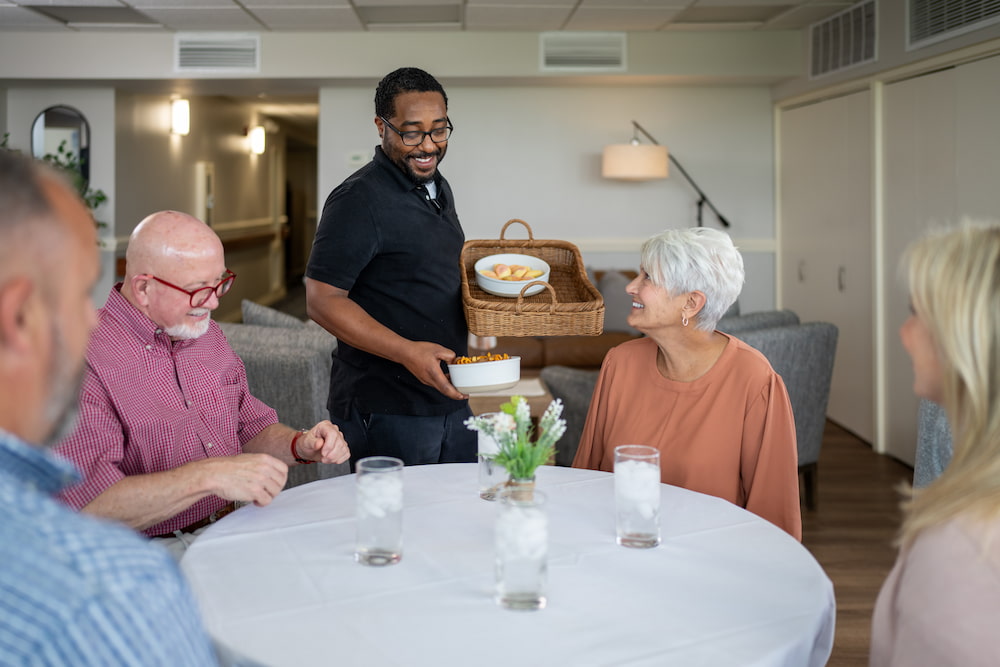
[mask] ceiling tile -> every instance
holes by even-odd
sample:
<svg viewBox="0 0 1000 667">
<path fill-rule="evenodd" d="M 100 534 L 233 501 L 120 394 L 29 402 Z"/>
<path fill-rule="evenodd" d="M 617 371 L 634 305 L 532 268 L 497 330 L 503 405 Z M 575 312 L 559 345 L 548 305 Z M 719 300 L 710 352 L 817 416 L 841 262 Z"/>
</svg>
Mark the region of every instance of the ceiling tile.
<svg viewBox="0 0 1000 667">
<path fill-rule="evenodd" d="M 692 4 L 689 0 L 582 0 L 580 3 L 580 8 L 601 7 L 628 9 L 668 8 L 675 9 L 683 9 Z"/>
<path fill-rule="evenodd" d="M 729 23 L 752 22 L 764 22 L 779 15 L 788 9 L 787 5 L 771 5 L 762 5 L 734 7 L 730 6 L 707 6 L 695 5 L 685 10 L 675 18 L 682 23 Z"/>
<path fill-rule="evenodd" d="M 30 10 L 20 7 L 0 6 L 0 31 L 9 30 L 51 30 L 68 29 L 61 23 Z"/>
<path fill-rule="evenodd" d="M 220 9 L 235 10 L 240 8 L 231 0 L 128 0 L 130 5 L 143 11 L 149 8 L 153 8 L 163 10 L 172 10 L 188 8 L 195 9 L 204 9 L 215 8 Z"/>
<path fill-rule="evenodd" d="M 16 0 L 16 2 L 0 2 L 0 5 L 15 4 L 23 6 L 50 6 L 73 7 L 122 7 L 122 3 L 115 0 Z"/>
<path fill-rule="evenodd" d="M 481 6 L 486 7 L 505 7 L 520 10 L 520 9 L 552 7 L 571 8 L 577 5 L 578 0 L 469 0 L 465 3 L 467 7 Z"/>
<path fill-rule="evenodd" d="M 293 13 L 284 8 L 273 8 L 251 7 L 247 7 L 255 16 L 272 30 L 359 30 L 363 27 L 354 10 L 349 7 L 315 8 L 296 8 Z"/>
<path fill-rule="evenodd" d="M 250 9 L 257 8 L 279 9 L 289 13 L 296 13 L 301 9 L 305 8 L 309 9 L 316 8 L 342 8 L 352 6 L 348 0 L 241 0 L 241 4 L 245 7 Z"/>
<path fill-rule="evenodd" d="M 645 31 L 660 29 L 682 10 L 675 8 L 631 8 L 579 7 L 564 28 L 571 30 Z"/>
<path fill-rule="evenodd" d="M 155 21 L 144 14 L 134 9 L 119 6 L 109 7 L 57 6 L 47 5 L 45 6 L 35 6 L 34 11 L 50 17 L 54 20 L 70 25 L 77 24 L 126 25 L 138 26 L 143 25 L 156 25 Z"/>
<path fill-rule="evenodd" d="M 508 30 L 531 31 L 557 30 L 561 28 L 572 10 L 571 6 L 555 7 L 518 7 L 483 5 L 467 5 L 465 15 L 465 25 L 468 30 Z"/>
<path fill-rule="evenodd" d="M 765 6 L 788 8 L 808 3 L 813 0 L 698 0 L 691 2 L 690 6 L 699 8 L 708 7 L 724 7 L 738 9 L 743 8 Z M 856 1 L 854 0 L 847 0 L 850 2 Z"/>
<path fill-rule="evenodd" d="M 461 0 L 355 0 L 353 4 L 357 7 L 371 7 L 394 8 L 400 11 L 414 10 L 421 11 L 429 7 L 438 6 L 459 6 L 462 4 Z"/>
<path fill-rule="evenodd" d="M 831 4 L 814 4 L 793 8 L 766 23 L 766 27 L 770 29 L 793 29 L 804 28 L 814 23 L 822 20 L 851 6 L 852 2 Z"/>
<path fill-rule="evenodd" d="M 167 27 L 174 30 L 195 31 L 217 30 L 222 31 L 258 31 L 263 27 L 242 9 L 234 7 L 230 8 L 215 8 L 201 9 L 181 8 L 171 9 L 155 8 L 143 9 L 143 12 L 162 23 Z"/>
</svg>

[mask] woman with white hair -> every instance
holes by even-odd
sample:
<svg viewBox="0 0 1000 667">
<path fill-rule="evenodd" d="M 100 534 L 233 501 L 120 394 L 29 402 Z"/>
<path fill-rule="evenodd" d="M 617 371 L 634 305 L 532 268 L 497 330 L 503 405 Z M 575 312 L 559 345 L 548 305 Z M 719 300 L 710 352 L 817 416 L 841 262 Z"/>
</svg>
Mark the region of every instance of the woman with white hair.
<svg viewBox="0 0 1000 667">
<path fill-rule="evenodd" d="M 615 446 L 626 444 L 645 444 L 660 450 L 662 482 L 726 499 L 776 524 L 796 538 L 801 539 L 796 440 L 792 410 L 783 381 L 760 352 L 737 339 L 715 330 L 715 325 L 740 294 L 744 280 L 743 259 L 726 233 L 706 228 L 668 229 L 642 244 L 640 273 L 625 289 L 634 300 L 627 322 L 646 336 L 620 345 L 607 353 L 592 398 L 574 467 L 613 471 Z"/>
<path fill-rule="evenodd" d="M 910 246 L 902 264 L 909 283 L 911 314 L 900 329 L 900 336 L 913 364 L 915 395 L 942 405 L 952 430 L 953 457 L 942 473 L 926 487 L 908 490 L 896 564 L 884 584 L 874 609 L 870 663 L 873 667 L 896 665 L 960 666 L 996 665 L 1000 659 L 1000 418 L 1000 224 L 965 224 L 952 230 L 932 232 Z"/>
</svg>

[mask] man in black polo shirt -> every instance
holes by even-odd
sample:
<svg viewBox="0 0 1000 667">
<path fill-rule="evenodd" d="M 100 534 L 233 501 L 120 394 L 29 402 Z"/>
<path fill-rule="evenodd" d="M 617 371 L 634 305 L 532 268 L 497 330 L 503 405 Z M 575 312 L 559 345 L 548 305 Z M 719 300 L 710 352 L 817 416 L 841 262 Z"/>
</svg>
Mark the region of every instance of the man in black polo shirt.
<svg viewBox="0 0 1000 667">
<path fill-rule="evenodd" d="M 475 461 L 477 445 L 475 434 L 462 424 L 471 413 L 466 397 L 452 385 L 440 365 L 466 353 L 467 329 L 461 303 L 460 255 L 464 239 L 449 184 L 438 171 L 452 129 L 444 89 L 432 75 L 415 68 L 401 68 L 384 77 L 375 91 L 375 125 L 382 140 L 372 160 L 334 189 L 325 202 L 306 273 L 308 315 L 338 338 L 339 344 L 334 354 L 328 403 L 331 418 L 351 444 L 351 463 L 372 454 L 400 457 L 407 465 Z"/>
</svg>

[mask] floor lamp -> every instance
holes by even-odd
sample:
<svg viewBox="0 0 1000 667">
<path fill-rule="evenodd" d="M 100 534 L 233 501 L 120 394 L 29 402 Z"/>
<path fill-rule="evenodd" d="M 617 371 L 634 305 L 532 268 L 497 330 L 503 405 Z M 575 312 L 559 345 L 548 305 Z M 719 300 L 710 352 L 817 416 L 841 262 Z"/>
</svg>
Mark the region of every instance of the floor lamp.
<svg viewBox="0 0 1000 667">
<path fill-rule="evenodd" d="M 718 210 L 675 157 L 639 124 L 633 120 L 634 134 L 630 144 L 606 146 L 603 153 L 602 166 L 602 177 L 623 180 L 650 180 L 668 177 L 668 162 L 673 164 L 686 179 L 699 195 L 697 216 L 697 226 L 703 226 L 703 207 L 707 204 L 712 210 L 723 227 L 730 228 L 730 223 Z M 652 145 L 644 145 L 639 142 L 638 133 L 643 134 Z"/>
</svg>

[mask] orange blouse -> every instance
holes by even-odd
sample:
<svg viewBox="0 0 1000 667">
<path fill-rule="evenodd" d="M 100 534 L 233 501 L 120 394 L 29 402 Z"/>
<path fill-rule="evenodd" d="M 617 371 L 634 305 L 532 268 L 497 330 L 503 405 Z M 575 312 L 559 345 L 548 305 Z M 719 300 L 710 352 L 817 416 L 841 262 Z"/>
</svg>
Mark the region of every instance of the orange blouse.
<svg viewBox="0 0 1000 667">
<path fill-rule="evenodd" d="M 730 340 L 719 359 L 705 375 L 689 383 L 665 379 L 656 368 L 657 346 L 652 339 L 644 338 L 624 343 L 610 350 L 602 365 L 573 467 L 613 471 L 615 446 L 626 444 L 645 444 L 660 450 L 662 482 L 723 498 L 770 521 L 801 541 L 796 438 L 793 414 L 783 381 L 760 352 L 740 340 L 727 336 Z"/>
</svg>

